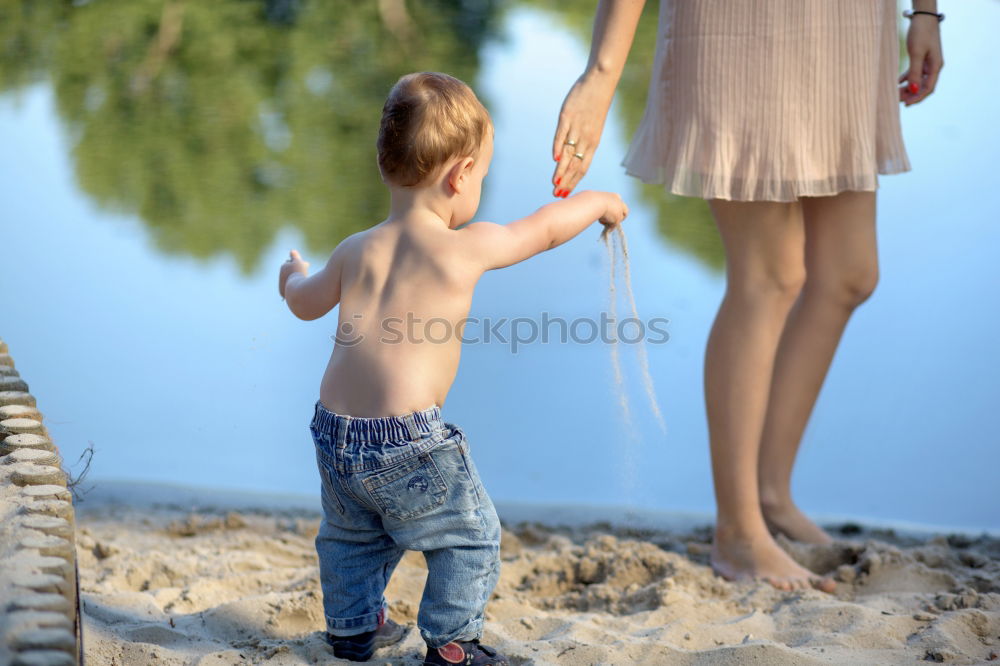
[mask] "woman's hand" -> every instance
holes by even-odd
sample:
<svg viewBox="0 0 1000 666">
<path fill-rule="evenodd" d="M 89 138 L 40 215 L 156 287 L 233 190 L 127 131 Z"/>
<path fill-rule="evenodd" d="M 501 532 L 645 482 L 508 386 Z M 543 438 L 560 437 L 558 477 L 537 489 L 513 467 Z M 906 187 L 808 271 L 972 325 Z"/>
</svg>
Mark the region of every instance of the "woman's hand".
<svg viewBox="0 0 1000 666">
<path fill-rule="evenodd" d="M 910 20 L 910 25 L 907 36 L 907 46 L 910 62 L 909 70 L 899 77 L 899 83 L 904 84 L 900 89 L 900 100 L 907 106 L 920 102 L 934 91 L 940 71 L 944 64 L 940 36 L 939 22 L 936 17 L 923 14 L 916 14 Z"/>
<path fill-rule="evenodd" d="M 603 128 L 614 92 L 614 84 L 602 81 L 599 74 L 591 75 L 586 74 L 578 79 L 566 97 L 562 106 L 552 148 L 553 159 L 557 162 L 552 180 L 554 196 L 564 198 L 569 195 L 586 173 L 599 144 Z"/>
</svg>

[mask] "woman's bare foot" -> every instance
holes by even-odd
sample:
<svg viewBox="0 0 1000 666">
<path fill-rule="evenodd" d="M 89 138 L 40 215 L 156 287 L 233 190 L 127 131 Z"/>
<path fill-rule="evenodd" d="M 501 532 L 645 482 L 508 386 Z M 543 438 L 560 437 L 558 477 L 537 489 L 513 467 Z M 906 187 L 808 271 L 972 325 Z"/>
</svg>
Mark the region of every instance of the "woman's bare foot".
<svg viewBox="0 0 1000 666">
<path fill-rule="evenodd" d="M 761 510 L 768 528 L 772 533 L 781 534 L 792 540 L 804 543 L 824 545 L 832 543 L 833 539 L 821 528 L 798 509 L 792 501 L 788 500 L 787 502 L 774 503 L 761 501 Z"/>
<path fill-rule="evenodd" d="M 756 538 L 737 538 L 721 536 L 717 529 L 711 553 L 711 563 L 713 571 L 724 578 L 733 581 L 752 579 L 762 580 L 781 590 L 805 589 L 812 587 L 825 592 L 832 593 L 837 585 L 832 579 L 817 575 L 795 562 L 766 532 Z"/>
</svg>

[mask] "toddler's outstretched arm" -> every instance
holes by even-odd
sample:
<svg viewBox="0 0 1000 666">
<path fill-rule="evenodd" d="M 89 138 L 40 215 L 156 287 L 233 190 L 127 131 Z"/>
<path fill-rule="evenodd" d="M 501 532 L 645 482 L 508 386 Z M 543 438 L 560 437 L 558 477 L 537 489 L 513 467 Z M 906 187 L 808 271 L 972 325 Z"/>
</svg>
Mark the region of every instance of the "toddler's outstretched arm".
<svg viewBox="0 0 1000 666">
<path fill-rule="evenodd" d="M 302 320 L 313 320 L 323 316 L 339 303 L 341 283 L 340 277 L 341 269 L 338 253 L 334 252 L 324 267 L 311 276 L 308 275 L 309 263 L 304 261 L 296 250 L 292 250 L 289 259 L 282 264 L 279 275 L 279 291 L 293 314 Z"/>
<path fill-rule="evenodd" d="M 472 250 L 468 255 L 481 264 L 482 271 L 509 266 L 564 243 L 577 235 L 595 221 L 611 226 L 621 223 L 628 214 L 628 207 L 617 194 L 608 192 L 583 191 L 564 201 L 548 204 L 538 209 L 535 213 L 505 225 L 486 222 L 473 223 L 461 231 Z"/>
</svg>

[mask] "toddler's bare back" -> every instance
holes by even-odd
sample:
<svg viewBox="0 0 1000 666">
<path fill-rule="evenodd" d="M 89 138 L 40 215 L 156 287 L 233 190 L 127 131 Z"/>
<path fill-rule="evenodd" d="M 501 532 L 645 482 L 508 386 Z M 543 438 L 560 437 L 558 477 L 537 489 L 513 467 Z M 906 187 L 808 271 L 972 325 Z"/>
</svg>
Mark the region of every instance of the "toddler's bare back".
<svg viewBox="0 0 1000 666">
<path fill-rule="evenodd" d="M 457 254 L 456 231 L 437 224 L 411 220 L 385 222 L 346 239 L 334 253 L 339 255 L 341 292 L 336 343 L 321 384 L 320 400 L 330 411 L 363 418 L 405 414 L 443 403 L 457 371 L 460 355 L 460 322 L 467 316 L 476 282 L 481 273 Z"/>
</svg>

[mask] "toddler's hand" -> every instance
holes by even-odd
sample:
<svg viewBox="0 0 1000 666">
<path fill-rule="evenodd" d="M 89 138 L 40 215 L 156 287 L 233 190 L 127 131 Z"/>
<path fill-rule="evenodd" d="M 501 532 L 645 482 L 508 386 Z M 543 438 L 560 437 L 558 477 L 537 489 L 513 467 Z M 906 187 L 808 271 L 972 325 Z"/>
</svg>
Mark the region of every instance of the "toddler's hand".
<svg viewBox="0 0 1000 666">
<path fill-rule="evenodd" d="M 294 273 L 300 273 L 304 276 L 308 275 L 309 262 L 303 261 L 297 250 L 290 251 L 290 258 L 281 265 L 279 276 L 279 294 L 284 298 L 285 285 L 289 276 Z"/>
<path fill-rule="evenodd" d="M 600 217 L 599 221 L 606 227 L 605 232 L 621 223 L 627 216 L 629 211 L 627 206 L 617 193 L 605 193 L 607 198 L 607 205 L 606 212 Z"/>
</svg>

